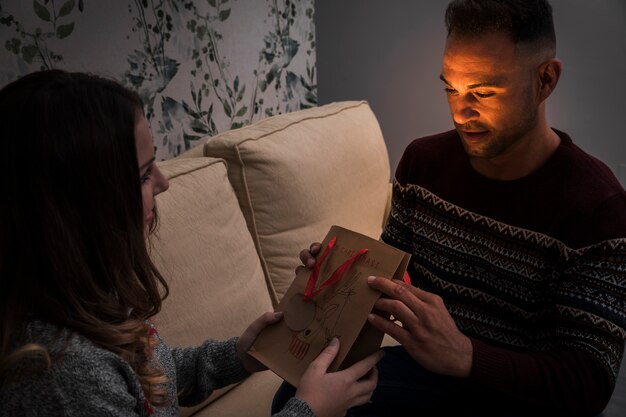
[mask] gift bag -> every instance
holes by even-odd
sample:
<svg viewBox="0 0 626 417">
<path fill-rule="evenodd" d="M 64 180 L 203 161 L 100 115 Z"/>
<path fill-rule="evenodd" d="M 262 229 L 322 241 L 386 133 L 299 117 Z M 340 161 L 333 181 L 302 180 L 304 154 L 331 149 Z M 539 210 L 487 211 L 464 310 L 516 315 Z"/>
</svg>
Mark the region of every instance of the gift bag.
<svg viewBox="0 0 626 417">
<path fill-rule="evenodd" d="M 301 377 L 309 365 L 327 345 L 334 336 L 340 340 L 340 351 L 329 368 L 329 372 L 343 369 L 379 350 L 384 334 L 369 324 L 367 317 L 381 293 L 369 287 L 367 277 L 371 275 L 399 279 L 403 279 L 410 257 L 407 253 L 371 238 L 338 226 L 332 226 L 324 240 L 314 268 L 310 270 L 302 268 L 296 276 L 292 284 L 276 309 L 284 313 L 284 318 L 278 323 L 268 327 L 259 334 L 249 353 L 286 381 L 297 387 Z"/>
</svg>

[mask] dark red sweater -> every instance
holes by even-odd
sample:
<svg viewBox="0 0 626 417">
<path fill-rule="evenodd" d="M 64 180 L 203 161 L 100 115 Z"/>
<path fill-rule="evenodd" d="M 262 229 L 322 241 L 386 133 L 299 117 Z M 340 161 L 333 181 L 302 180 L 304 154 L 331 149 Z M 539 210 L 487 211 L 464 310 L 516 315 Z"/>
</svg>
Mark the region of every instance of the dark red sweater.
<svg viewBox="0 0 626 417">
<path fill-rule="evenodd" d="M 520 415 L 544 415 L 593 416 L 602 410 L 610 398 L 624 349 L 626 316 L 626 194 L 610 170 L 602 163 L 577 147 L 566 134 L 557 131 L 562 142 L 549 160 L 533 174 L 515 181 L 495 181 L 482 176 L 473 169 L 456 132 L 449 132 L 416 140 L 409 145 L 397 169 L 391 215 L 383 235 L 383 240 L 413 254 L 409 272 L 414 285 L 441 296 L 460 329 L 472 338 L 474 349 L 473 366 L 467 393 L 467 404 L 481 414 L 518 410 Z"/>
</svg>

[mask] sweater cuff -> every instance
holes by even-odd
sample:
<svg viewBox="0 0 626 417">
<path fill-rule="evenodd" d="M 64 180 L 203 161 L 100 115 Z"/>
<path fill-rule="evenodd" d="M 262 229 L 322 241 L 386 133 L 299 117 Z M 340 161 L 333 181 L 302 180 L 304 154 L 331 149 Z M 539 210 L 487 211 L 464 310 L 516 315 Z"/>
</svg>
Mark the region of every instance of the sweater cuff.
<svg viewBox="0 0 626 417">
<path fill-rule="evenodd" d="M 273 417 L 315 417 L 314 412 L 306 402 L 296 397 L 291 397 L 287 402 L 282 410 L 278 413 L 273 415 Z"/>
<path fill-rule="evenodd" d="M 507 359 L 501 355 L 498 350 L 483 342 L 474 338 L 470 338 L 473 346 L 472 363 L 472 367 L 470 375 L 470 379 L 482 383 L 487 383 L 492 386 L 497 386 L 505 382 L 502 380 L 503 366 L 503 361 Z"/>
<path fill-rule="evenodd" d="M 221 387 L 239 382 L 251 375 L 243 366 L 237 354 L 236 345 L 238 337 L 234 337 L 224 342 L 209 342 L 208 346 L 211 351 L 209 355 L 216 369 L 216 375 L 222 376 L 218 382 L 219 387 Z"/>
</svg>

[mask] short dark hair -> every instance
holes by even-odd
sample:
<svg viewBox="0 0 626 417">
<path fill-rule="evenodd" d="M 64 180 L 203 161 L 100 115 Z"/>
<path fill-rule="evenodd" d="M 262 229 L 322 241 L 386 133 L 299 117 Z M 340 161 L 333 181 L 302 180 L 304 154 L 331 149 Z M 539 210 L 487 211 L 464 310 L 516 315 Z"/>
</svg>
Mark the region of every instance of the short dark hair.
<svg viewBox="0 0 626 417">
<path fill-rule="evenodd" d="M 445 15 L 445 20 L 448 36 L 455 36 L 466 37 L 477 36 L 492 32 L 498 32 L 507 34 L 515 44 L 522 43 L 537 43 L 556 51 L 556 39 L 552 14 L 552 8 L 547 0 L 453 0 L 448 6 Z"/>
</svg>

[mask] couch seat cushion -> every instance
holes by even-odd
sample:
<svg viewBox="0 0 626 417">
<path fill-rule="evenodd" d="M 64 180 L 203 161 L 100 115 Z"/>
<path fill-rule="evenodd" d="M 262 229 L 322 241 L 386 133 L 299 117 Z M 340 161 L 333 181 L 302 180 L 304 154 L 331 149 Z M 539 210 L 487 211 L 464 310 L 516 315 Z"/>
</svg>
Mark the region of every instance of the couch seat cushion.
<svg viewBox="0 0 626 417">
<path fill-rule="evenodd" d="M 159 163 L 159 167 L 170 180 L 169 190 L 157 196 L 157 206 L 160 222 L 158 231 L 151 239 L 151 255 L 158 268 L 169 283 L 170 293 L 155 321 L 160 333 L 170 346 L 194 346 L 209 338 L 221 340 L 238 335 L 255 319 L 264 312 L 273 310 L 258 256 L 233 190 L 228 180 L 224 160 L 205 158 L 189 159 L 175 159 Z"/>
</svg>

